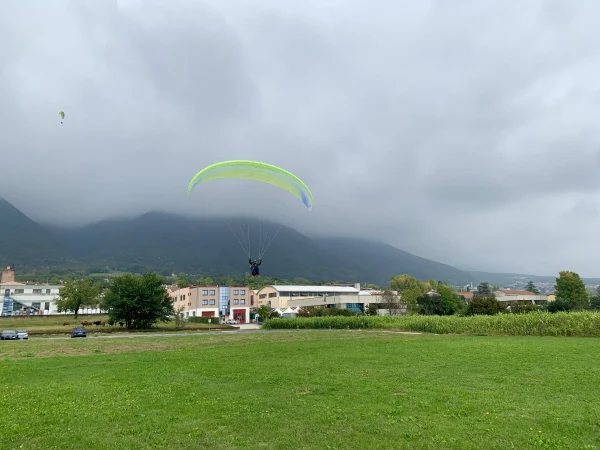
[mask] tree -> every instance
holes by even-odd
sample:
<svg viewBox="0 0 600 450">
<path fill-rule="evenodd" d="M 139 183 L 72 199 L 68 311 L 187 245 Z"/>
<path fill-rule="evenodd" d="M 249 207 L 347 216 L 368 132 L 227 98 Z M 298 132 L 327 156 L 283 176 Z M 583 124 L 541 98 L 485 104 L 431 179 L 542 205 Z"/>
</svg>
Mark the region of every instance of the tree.
<svg viewBox="0 0 600 450">
<path fill-rule="evenodd" d="M 492 292 L 489 286 L 489 283 L 485 282 L 481 282 L 477 287 L 477 291 L 474 295 L 474 296 L 479 295 L 488 295 L 492 293 Z"/>
<path fill-rule="evenodd" d="M 98 304 L 98 298 L 100 291 L 100 285 L 94 282 L 89 278 L 76 280 L 67 280 L 59 293 L 59 298 L 56 302 L 58 312 L 63 312 L 70 311 L 74 312 L 75 319 L 78 315 L 79 310 L 83 307 L 96 307 Z"/>
<path fill-rule="evenodd" d="M 494 315 L 506 311 L 506 307 L 499 302 L 496 298 L 494 294 L 484 295 L 475 295 L 471 301 L 468 306 L 467 313 L 469 315 Z"/>
<path fill-rule="evenodd" d="M 556 279 L 555 287 L 556 301 L 562 300 L 568 304 L 571 309 L 578 310 L 589 308 L 590 302 L 589 295 L 585 286 L 585 285 L 577 273 L 569 271 L 561 271 Z"/>
<path fill-rule="evenodd" d="M 400 295 L 401 303 L 405 305 L 408 312 L 415 312 L 420 308 L 417 304 L 417 299 L 422 295 L 428 292 L 429 283 L 426 285 L 415 278 L 406 274 L 392 277 L 390 284 L 391 289 L 397 291 Z"/>
<path fill-rule="evenodd" d="M 112 281 L 105 297 L 103 305 L 108 311 L 111 321 L 124 321 L 128 329 L 149 329 L 159 321 L 166 322 L 170 321 L 174 313 L 173 303 L 164 286 L 164 279 L 156 273 L 149 272 L 142 275 L 125 274 L 117 277 Z"/>
<path fill-rule="evenodd" d="M 366 312 L 365 311 L 366 315 L 371 316 L 376 316 L 378 313 L 378 305 L 375 303 L 369 303 L 369 305 Z"/>
<path fill-rule="evenodd" d="M 272 314 L 271 309 L 268 305 L 261 305 L 256 309 L 256 313 L 263 321 L 268 319 L 271 318 Z"/>
<path fill-rule="evenodd" d="M 387 289 L 382 292 L 381 297 L 381 308 L 387 310 L 389 315 L 394 316 L 402 314 L 402 307 L 401 300 L 397 294 L 394 294 L 391 290 Z M 415 303 L 416 305 L 416 298 Z"/>
<path fill-rule="evenodd" d="M 174 309 L 175 317 L 175 328 L 179 330 L 184 328 L 186 324 L 185 311 L 185 305 L 181 305 Z"/>
<path fill-rule="evenodd" d="M 590 306 L 589 308 L 593 310 L 600 310 L 600 286 L 596 288 L 596 294 L 591 297 L 590 298 Z"/>
<path fill-rule="evenodd" d="M 191 282 L 189 277 L 185 274 L 180 274 L 179 278 L 175 282 L 178 288 L 182 289 L 188 287 L 192 285 L 192 282 Z"/>
<path fill-rule="evenodd" d="M 535 285 L 532 281 L 529 281 L 525 287 L 525 290 L 531 292 L 535 294 L 539 294 L 539 291 Z"/>
<path fill-rule="evenodd" d="M 419 312 L 424 315 L 444 315 L 444 305 L 442 297 L 438 294 L 432 295 L 424 294 L 417 299 L 417 303 L 420 307 Z"/>
<path fill-rule="evenodd" d="M 455 293 L 452 287 L 444 283 L 438 283 L 437 291 L 442 299 L 444 311 L 444 315 L 460 314 L 464 312 L 466 308 L 466 304 L 462 298 Z"/>
<path fill-rule="evenodd" d="M 549 302 L 546 306 L 547 311 L 551 313 L 554 313 L 564 311 L 569 311 L 572 309 L 571 305 L 568 301 L 561 299 L 556 299 L 555 301 Z"/>
</svg>

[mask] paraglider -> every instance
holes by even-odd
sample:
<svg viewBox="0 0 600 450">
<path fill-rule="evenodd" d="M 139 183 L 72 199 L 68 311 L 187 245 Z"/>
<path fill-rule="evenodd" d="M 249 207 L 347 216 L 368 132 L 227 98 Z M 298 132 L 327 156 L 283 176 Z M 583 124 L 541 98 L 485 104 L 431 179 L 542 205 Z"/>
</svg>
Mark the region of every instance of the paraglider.
<svg viewBox="0 0 600 450">
<path fill-rule="evenodd" d="M 199 184 L 218 179 L 233 178 L 253 180 L 272 185 L 290 193 L 300 200 L 310 212 L 313 208 L 313 195 L 305 183 L 295 175 L 277 166 L 261 162 L 246 160 L 229 160 L 210 165 L 198 172 L 191 180 L 188 186 L 187 195 Z M 226 219 L 227 224 L 248 258 L 253 276 L 258 276 L 260 272 L 258 267 L 262 262 L 262 258 L 281 228 L 281 224 L 270 242 L 261 243 L 257 260 L 252 260 L 250 244 L 250 228 L 248 224 L 248 243 L 242 230 L 242 242 L 233 231 Z M 260 241 L 262 241 L 262 218 L 260 223 L 261 231 Z"/>
<path fill-rule="evenodd" d="M 62 125 L 63 123 L 62 119 L 63 120 L 64 120 L 65 114 L 63 111 L 60 111 L 59 114 L 61 117 L 62 121 L 61 119 L 61 123 Z"/>
<path fill-rule="evenodd" d="M 250 259 L 249 257 L 249 263 L 251 267 L 251 272 L 252 276 L 258 276 L 260 273 L 258 266 L 260 266 L 262 262 L 263 261 L 259 259 L 258 261 L 256 260 L 252 261 L 251 257 Z"/>
</svg>

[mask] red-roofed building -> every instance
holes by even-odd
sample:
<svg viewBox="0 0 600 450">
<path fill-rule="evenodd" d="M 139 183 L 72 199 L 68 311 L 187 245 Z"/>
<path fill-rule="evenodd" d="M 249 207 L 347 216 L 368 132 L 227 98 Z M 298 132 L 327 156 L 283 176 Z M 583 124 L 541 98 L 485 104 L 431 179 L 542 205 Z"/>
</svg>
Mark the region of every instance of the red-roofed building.
<svg viewBox="0 0 600 450">
<path fill-rule="evenodd" d="M 465 300 L 466 303 L 470 303 L 474 295 L 474 292 L 457 292 L 457 295 L 461 297 Z"/>
</svg>

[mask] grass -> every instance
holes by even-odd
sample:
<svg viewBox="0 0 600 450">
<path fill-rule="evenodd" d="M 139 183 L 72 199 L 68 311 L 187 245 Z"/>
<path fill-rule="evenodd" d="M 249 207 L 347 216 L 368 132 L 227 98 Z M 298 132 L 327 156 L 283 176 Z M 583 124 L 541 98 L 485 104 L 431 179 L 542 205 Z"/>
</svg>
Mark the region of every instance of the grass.
<svg viewBox="0 0 600 450">
<path fill-rule="evenodd" d="M 0 344 L 0 397 L 4 412 L 0 434 L 0 448 L 54 449 L 73 448 L 108 449 L 194 449 L 201 448 L 224 449 L 501 449 L 558 448 L 600 449 L 600 375 L 600 340 L 587 338 L 507 337 L 408 335 L 376 331 L 319 331 L 304 333 L 263 333 L 161 338 L 5 341 Z"/>
<path fill-rule="evenodd" d="M 585 312 L 562 312 L 553 314 L 546 312 L 533 312 L 525 314 L 500 314 L 492 316 L 479 315 L 467 317 L 455 316 L 429 316 L 413 315 L 391 316 L 355 316 L 347 317 L 339 316 L 285 319 L 273 319 L 266 321 L 263 325 L 263 329 L 342 329 L 346 328 L 355 329 L 390 329 L 445 334 L 511 335 L 518 336 L 559 336 L 600 337 L 600 312 L 583 311 Z"/>
<path fill-rule="evenodd" d="M 77 326 L 81 326 L 82 322 L 108 321 L 108 316 L 102 315 L 79 315 L 76 320 L 73 315 L 56 316 L 28 316 L 10 317 L 4 316 L 0 317 L 0 329 L 26 329 L 30 335 L 37 334 L 51 334 L 70 333 Z M 228 325 L 205 324 L 188 322 L 183 329 L 177 330 L 175 326 L 175 320 L 167 323 L 160 323 L 152 330 L 163 332 L 192 330 L 215 329 L 235 329 Z M 99 333 L 124 332 L 128 331 L 117 323 L 112 326 L 108 325 L 102 326 L 90 325 L 86 326 L 88 333 Z M 63 325 L 66 321 L 70 323 L 67 326 Z"/>
</svg>

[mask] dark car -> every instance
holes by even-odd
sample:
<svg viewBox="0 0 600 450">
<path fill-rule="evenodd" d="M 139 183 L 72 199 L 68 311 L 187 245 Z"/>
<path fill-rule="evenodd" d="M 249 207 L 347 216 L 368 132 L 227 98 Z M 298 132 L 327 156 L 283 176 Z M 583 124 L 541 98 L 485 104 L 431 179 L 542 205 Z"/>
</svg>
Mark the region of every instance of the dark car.
<svg viewBox="0 0 600 450">
<path fill-rule="evenodd" d="M 79 337 L 87 337 L 87 332 L 85 327 L 76 327 L 73 331 L 71 335 L 72 338 Z"/>
<path fill-rule="evenodd" d="M 0 336 L 1 341 L 2 340 L 16 340 L 18 339 L 18 335 L 16 331 L 14 330 L 3 330 Z"/>
</svg>

